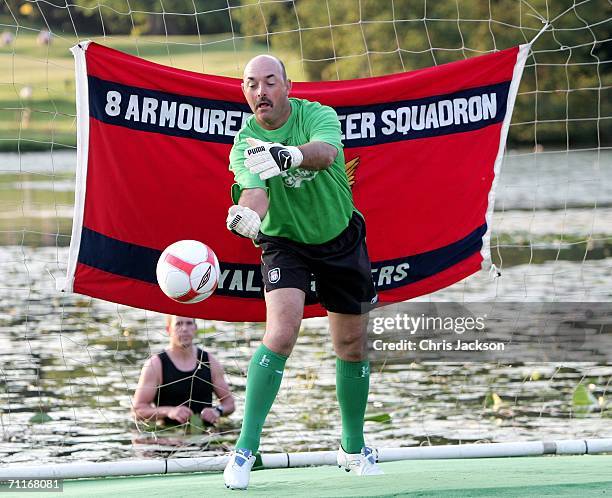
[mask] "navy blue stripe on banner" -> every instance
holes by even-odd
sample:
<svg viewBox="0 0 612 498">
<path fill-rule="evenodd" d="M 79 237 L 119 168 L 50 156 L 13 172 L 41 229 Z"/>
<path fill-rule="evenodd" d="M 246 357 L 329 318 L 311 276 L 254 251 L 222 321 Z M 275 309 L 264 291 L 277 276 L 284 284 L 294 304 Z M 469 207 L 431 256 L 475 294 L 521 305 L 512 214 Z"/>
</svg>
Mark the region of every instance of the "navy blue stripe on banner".
<svg viewBox="0 0 612 498">
<path fill-rule="evenodd" d="M 486 223 L 462 239 L 444 247 L 416 255 L 372 263 L 372 274 L 374 283 L 378 291 L 383 291 L 393 289 L 416 282 L 441 272 L 466 259 L 482 249 L 482 236 L 486 233 Z M 104 235 L 84 227 L 82 231 L 78 262 L 97 269 L 123 277 L 130 278 L 157 285 L 155 270 L 161 251 L 121 241 Z M 224 296 L 257 298 L 263 296 L 263 284 L 259 265 L 227 263 L 220 261 L 221 277 L 216 294 Z"/>
<path fill-rule="evenodd" d="M 175 94 L 129 86 L 105 80 L 88 75 L 90 116 L 105 123 L 126 127 L 131 129 L 219 143 L 233 144 L 234 137 L 251 114 L 250 109 L 246 103 L 235 103 Z"/>
<path fill-rule="evenodd" d="M 78 262 L 103 271 L 117 275 L 156 284 L 157 280 L 155 274 L 157 262 L 161 254 L 161 251 L 111 238 L 88 228 L 82 227 L 81 242 L 79 251 Z"/>
<path fill-rule="evenodd" d="M 404 101 L 336 108 L 341 126 L 343 142 L 346 148 L 366 146 L 473 131 L 503 121 L 506 111 L 510 81 L 451 93 Z M 89 76 L 89 97 L 90 115 L 99 121 L 136 130 L 201 140 L 211 142 L 232 144 L 235 136 L 251 114 L 247 104 L 200 98 L 145 89 L 120 84 Z"/>
<path fill-rule="evenodd" d="M 374 262 L 372 264 L 372 273 L 375 286 L 380 291 L 393 289 L 422 280 L 445 270 L 481 251 L 483 243 L 482 238 L 486 232 L 487 228 L 486 222 L 462 239 L 443 247 L 419 254 L 390 260 Z"/>
<path fill-rule="evenodd" d="M 345 147 L 359 147 L 473 131 L 503 121 L 506 113 L 510 81 L 502 83 L 467 89 L 457 92 L 404 101 L 361 106 L 335 108 L 341 123 L 342 139 Z"/>
<path fill-rule="evenodd" d="M 97 269 L 122 277 L 130 278 L 157 285 L 156 266 L 162 251 L 122 241 L 109 237 L 83 226 L 78 262 Z M 245 265 L 220 262 L 221 276 L 216 294 L 240 297 L 263 297 L 262 279 L 259 265 Z"/>
</svg>

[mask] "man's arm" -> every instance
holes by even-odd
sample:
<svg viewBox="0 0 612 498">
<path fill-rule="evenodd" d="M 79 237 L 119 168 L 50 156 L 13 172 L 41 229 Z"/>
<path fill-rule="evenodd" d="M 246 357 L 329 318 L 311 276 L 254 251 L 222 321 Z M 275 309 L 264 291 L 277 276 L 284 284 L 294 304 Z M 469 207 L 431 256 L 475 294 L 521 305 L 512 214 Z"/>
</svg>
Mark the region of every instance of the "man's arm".
<svg viewBox="0 0 612 498">
<path fill-rule="evenodd" d="M 225 376 L 223 368 L 216 358 L 209 353 L 209 359 L 211 374 L 211 381 L 216 396 L 220 402 L 219 406 L 222 412 L 223 416 L 227 416 L 234 412 L 235 408 L 234 398 L 225 379 Z M 201 416 L 206 421 L 213 424 L 217 422 L 221 415 L 216 408 L 205 408 L 202 412 Z"/>
<path fill-rule="evenodd" d="M 185 406 L 155 406 L 153 402 L 157 391 L 157 387 L 161 384 L 161 361 L 157 355 L 148 359 L 142 369 L 137 388 L 133 398 L 132 407 L 132 412 L 136 419 L 145 421 L 169 418 L 181 423 L 187 422 L 192 414 L 192 410 Z"/>
<path fill-rule="evenodd" d="M 211 367 L 211 374 L 213 386 L 215 394 L 220 401 L 223 410 L 223 414 L 226 416 L 234 412 L 235 408 L 234 398 L 225 379 L 225 373 L 223 368 L 216 358 L 209 354 L 209 359 Z"/>
<path fill-rule="evenodd" d="M 245 150 L 245 160 L 244 164 L 249 170 L 251 174 L 259 175 L 261 180 L 266 180 L 278 175 L 289 169 L 300 167 L 311 170 L 324 170 L 332 164 L 337 156 L 339 150 L 334 146 L 321 140 L 314 140 L 297 147 L 284 145 L 277 143 L 264 142 L 258 139 L 246 138 L 250 147 Z"/>
<path fill-rule="evenodd" d="M 266 190 L 262 188 L 247 188 L 242 191 L 238 204 L 238 205 L 247 207 L 256 212 L 262 221 L 266 215 L 269 205 L 269 199 Z"/>
<path fill-rule="evenodd" d="M 314 171 L 327 169 L 333 163 L 337 156 L 338 152 L 337 148 L 327 143 L 319 141 L 313 141 L 298 147 L 303 155 L 303 160 L 299 167 Z"/>
<path fill-rule="evenodd" d="M 257 237 L 262 220 L 266 215 L 268 209 L 269 203 L 267 192 L 262 188 L 255 187 L 243 189 L 241 193 L 237 205 L 230 206 L 226 220 L 226 225 L 229 230 L 236 234 L 247 238 L 254 239 Z"/>
<path fill-rule="evenodd" d="M 324 106 L 316 102 L 311 102 L 303 125 L 308 134 L 308 142 L 297 147 L 275 143 L 266 142 L 250 137 L 245 138 L 248 146 L 244 151 L 244 165 L 251 174 L 258 175 L 261 180 L 267 180 L 292 168 L 301 168 L 318 171 L 330 167 L 342 149 L 341 130 L 339 119 L 334 109 L 328 106 Z"/>
<path fill-rule="evenodd" d="M 268 208 L 268 199 L 265 182 L 258 175 L 253 175 L 245 165 L 245 147 L 249 146 L 246 140 L 241 139 L 236 141 L 230 153 L 230 169 L 234 175 L 235 183 L 232 187 L 232 198 L 235 204 L 229 207 L 226 225 L 229 230 L 238 235 L 252 239 L 257 237 L 262 220 L 266 215 Z"/>
</svg>

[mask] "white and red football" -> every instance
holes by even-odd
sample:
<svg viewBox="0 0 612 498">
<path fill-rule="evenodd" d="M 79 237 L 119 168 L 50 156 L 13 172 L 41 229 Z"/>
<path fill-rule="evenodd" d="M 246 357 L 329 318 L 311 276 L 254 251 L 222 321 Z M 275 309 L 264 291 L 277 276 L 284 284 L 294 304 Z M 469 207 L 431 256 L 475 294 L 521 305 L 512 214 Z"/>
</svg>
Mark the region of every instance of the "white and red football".
<svg viewBox="0 0 612 498">
<path fill-rule="evenodd" d="M 166 295 L 176 301 L 189 304 L 199 302 L 211 296 L 217 288 L 220 272 L 218 260 L 213 250 L 204 243 L 193 240 L 181 240 L 170 245 L 163 251 L 157 263 L 156 274 L 159 286 Z"/>
</svg>

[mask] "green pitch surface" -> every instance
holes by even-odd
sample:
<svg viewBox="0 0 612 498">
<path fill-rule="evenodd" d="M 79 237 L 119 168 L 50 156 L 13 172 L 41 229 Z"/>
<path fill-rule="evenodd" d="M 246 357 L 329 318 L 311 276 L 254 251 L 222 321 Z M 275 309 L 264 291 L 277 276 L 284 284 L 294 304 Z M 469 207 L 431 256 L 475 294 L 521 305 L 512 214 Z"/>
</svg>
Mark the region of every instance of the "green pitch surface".
<svg viewBox="0 0 612 498">
<path fill-rule="evenodd" d="M 239 496 L 243 493 L 248 496 L 319 497 L 364 496 L 368 497 L 399 496 L 473 497 L 480 496 L 510 497 L 577 496 L 612 496 L 612 456 L 585 456 L 503 458 L 486 459 L 401 461 L 381 464 L 386 475 L 365 477 L 354 476 L 334 467 L 319 467 L 257 471 L 252 473 L 248 492 L 233 491 L 225 489 L 222 474 L 193 474 L 64 481 L 64 492 L 56 496 L 101 497 L 204 497 Z"/>
</svg>

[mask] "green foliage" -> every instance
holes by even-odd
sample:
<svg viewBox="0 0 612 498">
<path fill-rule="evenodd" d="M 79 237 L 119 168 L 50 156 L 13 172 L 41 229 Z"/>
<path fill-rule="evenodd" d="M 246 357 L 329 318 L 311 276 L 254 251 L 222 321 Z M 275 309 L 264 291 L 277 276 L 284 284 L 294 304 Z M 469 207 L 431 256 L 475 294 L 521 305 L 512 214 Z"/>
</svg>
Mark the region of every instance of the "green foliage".
<svg viewBox="0 0 612 498">
<path fill-rule="evenodd" d="M 4 83 L 0 88 L 0 152 L 18 151 L 74 149 L 76 145 L 76 120 L 74 76 L 74 67 L 70 47 L 78 42 L 77 38 L 54 36 L 50 45 L 37 44 L 37 32 L 20 28 L 13 31 L 15 41 L 10 45 L 0 47 L 0 82 Z M 109 47 L 142 57 L 150 61 L 194 71 L 235 77 L 241 75 L 241 67 L 252 57 L 264 51 L 265 47 L 254 44 L 247 48 L 241 39 L 233 39 L 230 33 L 202 36 L 115 36 L 94 40 Z M 289 61 L 288 69 L 293 75 L 300 66 L 291 53 L 283 51 L 278 54 Z M 32 94 L 27 98 L 20 96 L 21 90 L 27 86 L 32 89 Z"/>
<path fill-rule="evenodd" d="M 117 34 L 199 34 L 209 34 L 231 31 L 230 20 L 226 0 L 165 0 L 161 2 L 152 2 L 148 0 L 130 0 L 129 4 L 124 0 L 76 0 L 75 4 L 91 10 L 83 10 L 84 15 L 96 16 L 102 19 L 105 29 Z"/>
<path fill-rule="evenodd" d="M 71 94 L 74 90 L 66 87 L 72 77 L 72 64 L 54 64 L 70 57 L 67 47 L 76 40 L 103 35 L 103 43 L 161 63 L 191 69 L 189 57 L 200 62 L 194 69 L 224 75 L 223 66 L 240 67 L 247 52 L 272 51 L 283 58 L 290 52 L 288 72 L 293 79 L 332 80 L 374 76 L 429 67 L 515 46 L 532 40 L 542 27 L 542 18 L 552 21 L 551 28 L 538 39 L 528 60 L 516 103 L 509 138 L 510 145 L 552 143 L 571 148 L 584 144 L 603 146 L 612 138 L 611 120 L 607 119 L 611 114 L 612 44 L 608 43 L 612 3 L 600 2 L 492 0 L 488 2 L 456 1 L 338 0 L 322 2 L 315 0 L 270 1 L 242 0 L 77 0 L 67 3 L 6 0 L 0 6 L 0 22 L 16 36 L 15 54 L 19 67 L 33 75 L 37 62 L 55 59 L 36 75 L 46 77 L 44 82 L 22 81 L 51 89 L 50 81 L 62 78 L 61 94 Z M 18 142 L 30 149 L 47 147 L 43 139 L 52 134 L 54 143 L 73 145 L 74 111 L 41 109 L 16 101 L 19 84 L 11 84 L 0 92 L 4 104 L 0 123 L 12 122 L 7 138 L 0 147 L 13 150 Z M 55 34 L 51 45 L 43 46 L 34 42 L 38 30 L 49 29 Z M 33 112 L 22 134 L 14 124 L 23 121 L 19 111 L 30 106 Z M 203 63 L 209 54 L 229 50 L 211 64 L 205 67 Z M 10 83 L 20 83 L 14 68 Z M 49 100 L 60 101 L 61 95 L 48 94 Z M 0 46 L 0 51 L 11 52 L 12 48 Z"/>
<path fill-rule="evenodd" d="M 27 15 L 20 10 L 24 0 L 5 0 L 5 4 L 0 7 L 0 14 L 5 14 L 8 20 L 24 26 L 45 26 L 52 31 L 78 35 L 90 34 L 101 35 L 124 34 L 212 34 L 232 31 L 227 0 L 166 0 L 153 2 L 148 0 L 76 0 L 70 3 L 70 9 L 61 3 L 36 2 Z"/>
</svg>

